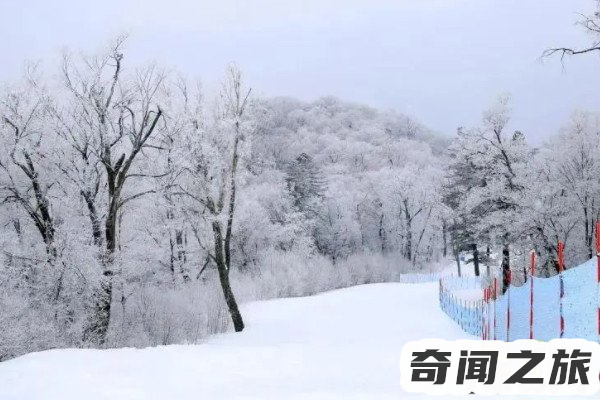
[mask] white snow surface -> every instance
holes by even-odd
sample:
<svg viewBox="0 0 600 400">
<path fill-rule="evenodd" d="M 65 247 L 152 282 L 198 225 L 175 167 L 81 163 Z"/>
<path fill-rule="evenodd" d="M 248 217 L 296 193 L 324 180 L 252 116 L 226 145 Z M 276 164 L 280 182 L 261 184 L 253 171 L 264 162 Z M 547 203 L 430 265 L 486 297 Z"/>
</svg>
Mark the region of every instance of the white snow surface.
<svg viewBox="0 0 600 400">
<path fill-rule="evenodd" d="M 84 350 L 71 349 L 55 350 L 29 354 L 0 364 L 0 399 L 88 400 L 185 399 L 203 400 L 236 399 L 328 399 L 421 399 L 429 396 L 405 393 L 400 386 L 399 358 L 404 342 L 426 338 L 462 339 L 470 338 L 440 310 L 437 304 L 438 282 L 417 284 L 375 284 L 334 291 L 315 296 L 250 303 L 241 307 L 247 323 L 245 332 L 219 335 L 200 345 L 167 346 L 143 349 Z M 467 396 L 471 400 L 481 396 Z"/>
</svg>

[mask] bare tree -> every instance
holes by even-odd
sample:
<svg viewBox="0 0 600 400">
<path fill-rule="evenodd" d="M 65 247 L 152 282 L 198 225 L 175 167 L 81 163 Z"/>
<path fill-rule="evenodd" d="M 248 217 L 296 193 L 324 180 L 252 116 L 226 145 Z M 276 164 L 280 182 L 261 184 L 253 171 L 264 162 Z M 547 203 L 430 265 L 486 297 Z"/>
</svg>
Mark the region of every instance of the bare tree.
<svg viewBox="0 0 600 400">
<path fill-rule="evenodd" d="M 600 138 L 597 131 L 586 132 L 584 117 L 582 115 L 580 120 L 573 120 L 572 132 L 567 133 L 565 149 L 557 169 L 558 175 L 563 186 L 576 200 L 581 212 L 580 218 L 583 227 L 585 246 L 588 252 L 587 257 L 592 258 L 594 254 L 594 230 L 596 218 L 600 212 L 598 202 L 598 189 L 595 184 L 600 167 L 594 154 L 598 149 L 597 143 Z"/>
<path fill-rule="evenodd" d="M 185 132 L 187 136 L 184 146 L 182 158 L 184 162 L 182 178 L 178 184 L 176 193 L 190 200 L 190 211 L 204 221 L 212 232 L 212 238 L 206 235 L 206 231 L 194 226 L 193 230 L 200 246 L 206 249 L 210 260 L 216 265 L 223 294 L 236 331 L 243 331 L 244 325 L 230 282 L 229 276 L 232 266 L 231 249 L 237 190 L 237 178 L 239 169 L 241 145 L 248 141 L 248 136 L 251 130 L 247 114 L 250 90 L 244 88 L 240 71 L 232 67 L 228 71 L 214 115 L 206 121 L 199 112 L 201 108 L 198 104 L 199 99 L 193 104 L 186 99 L 184 109 L 188 124 Z"/>
<path fill-rule="evenodd" d="M 129 183 L 133 180 L 154 175 L 149 171 L 133 171 L 132 167 L 145 150 L 160 149 L 159 142 L 154 142 L 163 113 L 157 101 L 165 76 L 153 67 L 136 72 L 132 79 L 124 79 L 122 68 L 123 54 L 121 50 L 124 41 L 121 37 L 106 55 L 98 57 L 86 58 L 77 63 L 65 55 L 63 65 L 63 75 L 65 86 L 71 96 L 69 123 L 65 121 L 65 114 L 58 114 L 61 127 L 61 134 L 78 154 L 80 159 L 78 164 L 85 173 L 79 175 L 80 193 L 88 208 L 94 242 L 101 246 L 102 278 L 96 301 L 95 312 L 87 332 L 88 339 L 104 345 L 110 322 L 114 268 L 114 256 L 117 249 L 117 235 L 120 230 L 121 212 L 126 204 L 149 193 L 154 190 L 134 190 L 136 186 Z M 101 215 L 98 210 L 98 192 L 101 184 L 106 188 Z"/>
<path fill-rule="evenodd" d="M 51 203 L 49 192 L 54 183 L 46 181 L 40 172 L 46 168 L 43 163 L 45 156 L 43 146 L 47 141 L 47 133 L 44 124 L 46 113 L 47 96 L 39 86 L 34 76 L 34 71 L 29 71 L 23 87 L 11 90 L 0 99 L 0 133 L 5 151 L 0 156 L 0 186 L 1 204 L 16 203 L 27 215 L 36 227 L 43 241 L 47 253 L 51 260 L 55 258 L 57 254 L 55 244 L 56 224 L 51 212 Z"/>
<path fill-rule="evenodd" d="M 591 15 L 580 14 L 580 19 L 576 24 L 583 27 L 584 31 L 590 35 L 593 39 L 590 45 L 586 47 L 577 49 L 569 47 L 560 47 L 547 49 L 543 52 L 542 57 L 543 58 L 559 54 L 561 61 L 567 56 L 580 55 L 600 51 L 600 0 L 595 0 L 597 10 Z"/>
</svg>

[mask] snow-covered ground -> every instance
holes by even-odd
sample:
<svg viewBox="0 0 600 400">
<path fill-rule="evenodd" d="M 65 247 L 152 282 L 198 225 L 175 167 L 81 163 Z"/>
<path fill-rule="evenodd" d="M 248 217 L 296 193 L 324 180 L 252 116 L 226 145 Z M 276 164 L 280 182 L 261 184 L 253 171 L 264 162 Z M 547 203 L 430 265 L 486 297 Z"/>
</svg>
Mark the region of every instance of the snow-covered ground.
<svg viewBox="0 0 600 400">
<path fill-rule="evenodd" d="M 190 346 L 169 346 L 145 349 L 87 350 L 57 350 L 31 354 L 0 364 L 0 399 L 54 400 L 137 399 L 203 399 L 211 400 L 255 399 L 259 400 L 316 399 L 330 400 L 427 398 L 427 396 L 404 393 L 400 385 L 398 363 L 403 343 L 424 338 L 464 339 L 468 337 L 437 306 L 438 283 L 417 284 L 373 284 L 335 291 L 311 297 L 277 300 L 247 304 L 243 308 L 248 327 L 243 333 L 219 335 L 205 344 Z M 469 400 L 476 399 L 480 396 L 469 396 Z"/>
<path fill-rule="evenodd" d="M 402 346 L 405 342 L 430 337 L 457 339 L 467 337 L 437 306 L 437 283 L 420 284 L 380 284 L 360 286 L 305 298 L 283 299 L 247 304 L 243 308 L 248 327 L 243 333 L 219 335 L 205 344 L 192 346 L 169 346 L 139 350 L 131 349 L 105 350 L 57 350 L 31 354 L 0 364 L 0 399 L 42 399 L 46 400 L 95 399 L 211 399 L 398 399 L 401 392 L 398 363 Z"/>
</svg>

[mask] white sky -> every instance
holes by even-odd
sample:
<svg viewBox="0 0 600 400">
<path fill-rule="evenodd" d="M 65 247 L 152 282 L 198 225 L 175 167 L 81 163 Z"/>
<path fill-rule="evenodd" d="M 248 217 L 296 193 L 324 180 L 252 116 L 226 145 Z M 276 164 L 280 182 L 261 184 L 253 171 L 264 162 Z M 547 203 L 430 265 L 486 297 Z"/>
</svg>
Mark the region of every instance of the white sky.
<svg viewBox="0 0 600 400">
<path fill-rule="evenodd" d="M 287 95 L 311 100 L 326 94 L 382 108 L 394 108 L 418 118 L 423 124 L 450 135 L 459 126 L 470 126 L 478 123 L 482 110 L 500 93 L 513 93 L 513 128 L 522 130 L 536 142 L 559 130 L 574 109 L 600 109 L 597 83 L 600 58 L 596 55 L 584 56 L 567 61 L 564 69 L 558 59 L 540 61 L 539 56 L 546 47 L 585 45 L 589 39 L 574 24 L 578 13 L 593 10 L 594 0 L 235 0 L 106 0 L 100 1 L 52 0 L 0 1 L 0 55 L 0 80 L 10 79 L 19 73 L 24 61 L 30 59 L 54 60 L 63 47 L 91 52 L 103 46 L 114 34 L 130 32 L 126 58 L 131 62 L 154 61 L 207 82 L 217 82 L 227 64 L 234 61 L 243 69 L 250 84 L 262 95 Z"/>
</svg>

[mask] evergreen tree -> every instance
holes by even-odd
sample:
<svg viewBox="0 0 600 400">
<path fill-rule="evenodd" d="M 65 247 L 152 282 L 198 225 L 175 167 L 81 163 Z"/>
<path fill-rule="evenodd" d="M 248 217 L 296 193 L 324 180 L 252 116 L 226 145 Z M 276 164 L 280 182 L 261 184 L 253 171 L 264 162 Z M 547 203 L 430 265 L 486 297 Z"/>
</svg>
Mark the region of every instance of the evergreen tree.
<svg viewBox="0 0 600 400">
<path fill-rule="evenodd" d="M 288 189 L 292 195 L 295 207 L 300 211 L 306 214 L 308 218 L 313 219 L 318 213 L 319 206 L 324 196 L 325 186 L 325 181 L 320 170 L 311 157 L 305 153 L 301 153 L 296 159 L 289 163 L 287 170 L 287 180 Z"/>
</svg>

